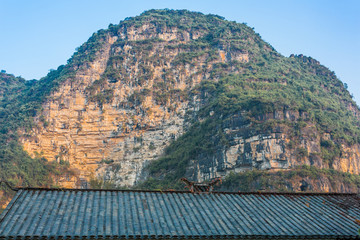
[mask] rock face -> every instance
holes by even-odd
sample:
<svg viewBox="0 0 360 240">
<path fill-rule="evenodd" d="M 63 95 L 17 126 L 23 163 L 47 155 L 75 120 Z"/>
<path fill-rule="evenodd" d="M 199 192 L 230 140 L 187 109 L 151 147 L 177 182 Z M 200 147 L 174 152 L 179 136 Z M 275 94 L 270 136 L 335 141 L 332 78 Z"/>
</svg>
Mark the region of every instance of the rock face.
<svg viewBox="0 0 360 240">
<path fill-rule="evenodd" d="M 206 52 L 197 55 L 187 63 L 178 63 L 180 58 L 192 53 L 191 50 L 182 47 L 200 37 L 204 33 L 198 32 L 178 32 L 176 28 L 165 28 L 160 30 L 153 24 L 145 24 L 139 27 L 120 28 L 115 36 L 107 34 L 101 49 L 96 55 L 95 60 L 77 71 L 74 79 L 65 80 L 43 105 L 43 110 L 37 119 L 37 127 L 21 139 L 25 149 L 34 157 L 37 152 L 51 161 L 67 161 L 78 174 L 59 183 L 66 187 L 77 187 L 92 178 L 101 178 L 114 181 L 118 185 L 132 186 L 137 180 L 147 162 L 157 159 L 162 153 L 165 147 L 183 133 L 187 123 L 185 119 L 190 111 L 196 112 L 199 108 L 201 99 L 197 94 L 189 94 L 201 81 L 210 77 L 215 64 L 227 62 L 231 57 L 245 63 L 249 61 L 248 54 L 239 51 L 229 52 L 219 49 L 210 53 Z M 113 96 L 110 102 L 90 101 L 89 92 L 97 97 L 105 91 L 111 91 Z M 117 77 L 106 75 L 106 71 L 122 72 Z M 147 49 L 140 45 L 146 45 L 149 39 L 155 39 Z M 171 94 L 173 99 L 162 97 L 162 92 Z"/>
<path fill-rule="evenodd" d="M 271 132 L 251 135 L 243 132 L 245 129 L 250 128 L 253 123 L 247 122 L 242 115 L 235 115 L 225 122 L 224 130 L 226 137 L 229 141 L 228 145 L 217 144 L 216 153 L 210 156 L 206 155 L 202 155 L 198 160 L 192 162 L 187 172 L 187 176 L 200 182 L 227 175 L 231 172 L 244 172 L 252 169 L 277 171 L 278 170 L 284 170 L 304 165 L 314 166 L 318 168 L 334 169 L 340 171 L 355 174 L 360 174 L 360 153 L 358 144 L 349 147 L 345 145 L 341 146 L 343 152 L 330 161 L 326 161 L 321 157 L 322 151 L 321 142 L 325 139 L 330 139 L 329 134 L 321 134 L 317 129 L 315 124 L 309 124 L 301 129 L 299 134 L 301 140 L 294 147 L 290 142 L 294 140 L 293 129 L 288 126 L 280 124 Z M 285 111 L 264 115 L 257 117 L 263 121 L 278 120 L 296 122 L 301 115 L 297 113 Z M 327 179 L 323 189 L 320 183 L 313 181 L 314 190 L 335 190 L 326 182 L 330 181 Z"/>
<path fill-rule="evenodd" d="M 38 154 L 51 161 L 68 162 L 76 174 L 60 180 L 59 184 L 65 187 L 82 187 L 90 180 L 98 178 L 111 181 L 120 186 L 132 186 L 147 175 L 143 170 L 150 163 L 164 155 L 164 149 L 190 129 L 194 122 L 202 122 L 204 118 L 203 113 L 214 94 L 202 89 L 202 83 L 208 81 L 216 83 L 226 75 L 247 75 L 249 82 L 262 81 L 267 84 L 273 80 L 282 87 L 292 84 L 294 80 L 285 79 L 289 73 L 296 75 L 298 70 L 286 70 L 274 79 L 254 79 L 252 76 L 267 66 L 265 60 L 288 61 L 277 53 L 247 26 L 225 21 L 217 16 L 208 16 L 177 12 L 175 20 L 157 13 L 150 12 L 136 18 L 129 19 L 96 34 L 79 51 L 71 60 L 73 75 L 61 82 L 42 105 L 42 109 L 35 119 L 36 127 L 22 136 L 20 140 L 27 152 L 34 156 Z M 356 174 L 360 174 L 360 145 L 341 144 L 341 154 L 326 161 L 322 157 L 324 146 L 329 148 L 334 147 L 328 141 L 332 140 L 331 134 L 321 131 L 306 113 L 295 110 L 284 110 L 257 114 L 250 121 L 248 117 L 249 110 L 228 115 L 219 126 L 227 141 L 227 145 L 219 142 L 214 153 L 198 155 L 186 168 L 186 175 L 197 181 L 202 181 L 234 172 L 240 172 L 252 169 L 286 169 L 301 165 L 313 165 L 319 168 L 330 168 Z M 277 121 L 270 131 L 247 131 L 262 123 L 267 123 L 272 121 Z M 298 132 L 294 135 L 294 127 L 301 119 L 308 119 L 307 124 L 299 128 Z M 349 103 L 348 107 L 354 115 L 359 115 L 359 110 L 356 105 Z M 80 53 L 90 60 L 76 60 Z M 226 37 L 215 40 L 215 33 L 221 36 L 226 33 Z M 320 64 L 317 62 L 306 61 L 302 64 Z M 196 23 L 199 16 L 206 19 Z M 211 27 L 221 25 L 223 30 Z M 209 110 L 209 117 L 215 113 Z M 190 25 L 184 28 L 183 23 Z"/>
</svg>

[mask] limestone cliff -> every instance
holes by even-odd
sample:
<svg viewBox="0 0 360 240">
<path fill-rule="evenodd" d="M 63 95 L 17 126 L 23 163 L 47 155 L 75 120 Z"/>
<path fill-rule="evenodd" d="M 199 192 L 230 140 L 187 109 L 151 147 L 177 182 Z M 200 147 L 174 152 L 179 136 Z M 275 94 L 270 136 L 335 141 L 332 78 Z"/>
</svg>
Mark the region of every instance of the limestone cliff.
<svg viewBox="0 0 360 240">
<path fill-rule="evenodd" d="M 186 128 L 186 113 L 198 110 L 201 99 L 199 95 L 190 93 L 201 80 L 208 79 L 213 72 L 214 65 L 223 62 L 227 62 L 230 57 L 241 62 L 249 62 L 248 54 L 240 51 L 228 52 L 220 48 L 203 51 L 185 63 L 179 63 L 183 57 L 194 53 L 187 46 L 206 32 L 179 31 L 176 27 L 159 29 L 155 24 L 147 24 L 137 27 L 120 27 L 115 35 L 107 34 L 101 48 L 92 62 L 88 63 L 86 67 L 79 67 L 74 78 L 68 79 L 53 93 L 43 105 L 43 110 L 36 119 L 37 127 L 21 138 L 25 150 L 34 156 L 36 152 L 51 161 L 66 161 L 79 173 L 60 182 L 63 187 L 77 187 L 92 178 L 100 177 L 120 185 L 130 186 L 135 183 L 147 162 L 157 159 L 169 143 L 183 133 Z M 106 92 L 111 91 L 111 101 L 101 102 L 96 98 Z M 170 98 L 162 95 L 169 94 Z"/>
<path fill-rule="evenodd" d="M 230 117 L 224 124 L 224 134 L 228 140 L 226 144 L 216 143 L 215 154 L 210 155 L 202 155 L 196 161 L 192 161 L 187 171 L 188 176 L 199 181 L 204 181 L 218 177 L 222 177 L 227 175 L 231 172 L 242 172 L 253 169 L 264 170 L 283 170 L 304 165 L 314 166 L 318 168 L 333 169 L 340 171 L 358 175 L 360 172 L 360 145 L 356 144 L 350 147 L 345 144 L 340 146 L 341 150 L 338 154 L 331 159 L 325 159 L 322 155 L 324 141 L 331 141 L 331 136 L 327 133 L 321 133 L 314 123 L 309 122 L 298 131 L 298 136 L 294 136 L 294 128 L 285 123 L 279 123 L 273 128 L 268 131 L 264 129 L 249 133 L 243 132 L 254 127 L 257 123 L 246 121 L 244 115 L 241 114 Z M 259 122 L 274 121 L 292 122 L 296 123 L 301 115 L 297 112 L 284 111 L 258 116 Z M 330 187 L 324 187 L 323 190 L 327 191 Z M 316 190 L 321 190 L 321 187 L 315 187 Z"/>
<path fill-rule="evenodd" d="M 360 111 L 335 75 L 315 60 L 301 56 L 283 57 L 246 25 L 227 21 L 217 15 L 206 15 L 186 11 L 152 10 L 134 18 L 130 18 L 97 33 L 74 54 L 67 66 L 70 74 L 58 77 L 59 86 L 53 88 L 35 117 L 35 125 L 29 130 L 22 128 L 20 142 L 31 156 L 41 155 L 50 161 L 67 162 L 76 174 L 58 179 L 60 185 L 66 187 L 84 187 L 90 179 L 101 179 L 112 182 L 118 186 L 130 186 L 150 178 L 173 183 L 181 174 L 198 181 L 254 169 L 287 169 L 302 165 L 309 165 L 356 174 L 360 174 L 360 139 L 358 135 Z M 325 191 L 330 188 L 319 188 Z"/>
</svg>

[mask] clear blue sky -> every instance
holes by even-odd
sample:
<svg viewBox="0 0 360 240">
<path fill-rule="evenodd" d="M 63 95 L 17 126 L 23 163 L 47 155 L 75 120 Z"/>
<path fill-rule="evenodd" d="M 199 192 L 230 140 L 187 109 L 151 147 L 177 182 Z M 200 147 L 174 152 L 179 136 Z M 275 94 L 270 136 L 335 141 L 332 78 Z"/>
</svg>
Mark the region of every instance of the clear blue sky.
<svg viewBox="0 0 360 240">
<path fill-rule="evenodd" d="M 127 17 L 138 15 L 146 10 L 167 8 L 174 9 L 184 9 L 221 15 L 228 20 L 247 23 L 278 51 L 286 57 L 292 53 L 308 55 L 316 59 L 336 73 L 339 78 L 349 86 L 349 91 L 354 95 L 356 102 L 360 105 L 360 0 L 221 0 L 120 0 L 60 0 L 56 1 L 42 0 L 0 0 L 0 69 L 4 69 L 9 73 L 29 79 L 38 79 L 46 75 L 50 69 L 55 69 L 60 65 L 66 63 L 77 47 L 87 40 L 94 32 L 102 28 L 106 28 L 111 23 L 115 24 Z"/>
</svg>

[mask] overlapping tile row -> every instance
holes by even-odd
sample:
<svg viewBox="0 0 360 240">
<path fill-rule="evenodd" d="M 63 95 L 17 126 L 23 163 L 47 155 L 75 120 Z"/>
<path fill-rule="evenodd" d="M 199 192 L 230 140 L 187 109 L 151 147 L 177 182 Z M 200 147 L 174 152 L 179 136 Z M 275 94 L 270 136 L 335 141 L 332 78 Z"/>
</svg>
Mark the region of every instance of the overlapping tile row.
<svg viewBox="0 0 360 240">
<path fill-rule="evenodd" d="M 4 212 L 0 215 L 0 238 L 60 238 L 169 238 L 241 238 L 254 236 L 259 237 L 311 237 L 328 236 L 357 237 L 360 226 L 356 223 L 360 218 L 360 209 L 358 196 L 354 194 L 314 194 L 310 195 L 294 194 L 234 194 L 222 193 L 200 194 L 173 192 L 127 191 L 67 190 L 55 190 L 21 189 L 17 194 Z"/>
</svg>

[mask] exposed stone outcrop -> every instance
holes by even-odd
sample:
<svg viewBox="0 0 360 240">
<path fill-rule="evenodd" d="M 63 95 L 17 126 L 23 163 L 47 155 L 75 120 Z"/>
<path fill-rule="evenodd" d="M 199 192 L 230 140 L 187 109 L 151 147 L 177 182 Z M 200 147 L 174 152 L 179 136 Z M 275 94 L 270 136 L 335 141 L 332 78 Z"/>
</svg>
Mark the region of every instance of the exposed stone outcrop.
<svg viewBox="0 0 360 240">
<path fill-rule="evenodd" d="M 201 155 L 198 159 L 194 159 L 187 171 L 187 176 L 200 182 L 219 177 L 227 176 L 231 172 L 242 172 L 253 169 L 264 170 L 283 170 L 303 165 L 307 165 L 314 166 L 318 168 L 330 168 L 341 171 L 356 174 L 360 174 L 360 158 L 359 145 L 354 145 L 349 147 L 344 144 L 342 146 L 342 154 L 334 158 L 332 162 L 326 162 L 321 156 L 321 143 L 322 139 L 330 140 L 330 134 L 321 134 L 317 129 L 315 125 L 309 122 L 306 126 L 301 129 L 298 137 L 293 137 L 293 129 L 284 124 L 278 124 L 270 133 L 252 134 L 250 130 L 254 127 L 254 123 L 247 120 L 244 116 L 246 114 L 240 114 L 232 116 L 229 121 L 225 122 L 224 131 L 229 144 L 227 145 L 218 144 L 216 153 L 212 155 Z M 298 112 L 285 111 L 281 112 L 276 112 L 258 116 L 258 120 L 264 121 L 273 120 L 287 120 L 291 122 L 296 122 L 300 115 Z M 290 144 L 295 138 L 299 142 Z M 323 191 L 327 191 L 329 187 L 324 187 Z"/>
<path fill-rule="evenodd" d="M 117 184 L 129 186 L 135 184 L 145 164 L 155 159 L 162 154 L 166 146 L 184 132 L 186 113 L 190 111 L 195 112 L 199 109 L 200 99 L 196 94 L 185 98 L 166 99 L 160 103 L 154 99 L 154 94 L 146 95 L 146 92 L 153 91 L 154 85 L 164 82 L 164 73 L 172 75 L 175 81 L 166 86 L 178 92 L 184 91 L 188 94 L 201 80 L 209 78 L 213 64 L 231 59 L 221 59 L 222 54 L 228 54 L 220 49 L 217 58 L 207 62 L 208 55 L 204 54 L 192 60 L 192 63 L 180 64 L 177 68 L 173 67 L 180 55 L 189 52 L 176 46 L 197 38 L 201 36 L 199 32 L 193 33 L 186 32 L 179 33 L 175 29 L 164 29 L 161 33 L 152 25 L 144 25 L 139 28 L 121 29 L 118 36 L 109 35 L 96 59 L 85 68 L 81 68 L 77 71 L 75 79 L 70 79 L 64 82 L 57 91 L 52 94 L 47 102 L 43 104 L 43 110 L 37 119 L 37 127 L 29 134 L 24 135 L 21 140 L 26 151 L 33 155 L 37 153 L 52 161 L 66 161 L 77 172 L 77 176 L 59 180 L 61 185 L 65 187 L 77 187 L 92 178 L 102 178 L 106 180 L 111 180 Z M 100 103 L 89 100 L 89 86 L 102 79 L 106 69 L 111 67 L 123 72 L 120 80 L 106 79 L 100 86 L 96 86 L 94 94 L 101 93 L 101 88 L 105 86 L 113 91 L 113 99 L 109 102 Z M 152 38 L 165 40 L 153 43 L 151 51 L 143 54 L 134 50 L 136 42 Z M 230 56 L 248 62 L 248 54 L 234 53 Z M 168 42 L 177 40 L 172 48 L 167 48 Z M 110 61 L 120 55 L 122 61 Z M 41 121 L 41 115 L 46 121 Z"/>
</svg>

